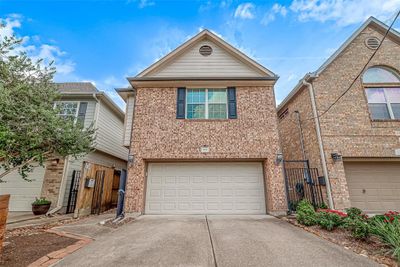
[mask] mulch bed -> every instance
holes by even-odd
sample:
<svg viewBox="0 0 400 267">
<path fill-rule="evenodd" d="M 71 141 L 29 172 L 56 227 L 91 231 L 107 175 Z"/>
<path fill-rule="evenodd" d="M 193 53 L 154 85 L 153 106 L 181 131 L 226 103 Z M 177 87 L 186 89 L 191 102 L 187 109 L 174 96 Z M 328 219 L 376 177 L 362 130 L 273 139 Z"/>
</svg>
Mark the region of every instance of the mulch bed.
<svg viewBox="0 0 400 267">
<path fill-rule="evenodd" d="M 396 260 L 392 257 L 388 251 L 388 247 L 381 242 L 377 238 L 372 236 L 366 240 L 361 240 L 353 238 L 348 230 L 338 228 L 333 230 L 334 231 L 329 231 L 322 229 L 318 226 L 312 226 L 308 227 L 297 223 L 296 219 L 292 218 L 286 218 L 282 218 L 295 226 L 302 228 L 307 231 L 338 245 L 355 252 L 358 254 L 368 257 L 373 260 L 381 264 L 392 267 L 398 267 L 399 265 Z"/>
<path fill-rule="evenodd" d="M 0 266 L 26 266 L 49 253 L 71 245 L 79 240 L 76 239 L 60 236 L 56 234 L 46 232 L 48 229 L 65 224 L 80 220 L 78 219 L 69 218 L 59 221 L 41 225 L 22 227 L 6 231 L 3 250 L 0 256 Z"/>
<path fill-rule="evenodd" d="M 0 266 L 26 266 L 51 252 L 55 251 L 73 244 L 78 241 L 75 239 L 57 235 L 52 233 L 45 232 L 44 230 L 34 230 L 32 231 L 25 231 L 25 233 L 21 235 L 13 235 L 5 238 L 6 245 L 3 249 L 2 255 L 0 257 Z"/>
</svg>

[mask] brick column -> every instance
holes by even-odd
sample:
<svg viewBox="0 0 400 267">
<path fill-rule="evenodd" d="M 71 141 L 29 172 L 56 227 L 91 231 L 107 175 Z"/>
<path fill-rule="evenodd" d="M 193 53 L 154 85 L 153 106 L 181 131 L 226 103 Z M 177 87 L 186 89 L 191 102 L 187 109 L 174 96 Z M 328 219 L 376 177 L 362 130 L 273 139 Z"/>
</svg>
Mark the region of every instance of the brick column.
<svg viewBox="0 0 400 267">
<path fill-rule="evenodd" d="M 344 165 L 342 161 L 333 162 L 333 160 L 328 158 L 327 166 L 329 174 L 329 178 L 331 186 L 332 196 L 334 204 L 334 208 L 337 209 L 342 210 L 350 207 L 350 203 L 349 192 L 346 178 L 344 169 Z"/>
<path fill-rule="evenodd" d="M 276 164 L 275 159 L 270 158 L 270 159 L 265 160 L 263 164 L 264 168 L 264 175 L 265 179 L 266 191 L 267 213 L 273 215 L 286 215 L 287 211 L 287 201 L 286 197 L 285 184 L 282 166 L 281 164 Z"/>
<path fill-rule="evenodd" d="M 60 192 L 61 183 L 63 175 L 65 159 L 64 158 L 54 157 L 49 159 L 46 163 L 46 168 L 41 192 L 41 196 L 51 201 L 51 208 L 57 207 L 57 203 Z"/>
<path fill-rule="evenodd" d="M 145 177 L 145 172 L 146 164 L 144 160 L 140 158 L 135 158 L 133 163 L 129 166 L 126 189 L 125 212 L 144 212 L 144 199 Z"/>
</svg>

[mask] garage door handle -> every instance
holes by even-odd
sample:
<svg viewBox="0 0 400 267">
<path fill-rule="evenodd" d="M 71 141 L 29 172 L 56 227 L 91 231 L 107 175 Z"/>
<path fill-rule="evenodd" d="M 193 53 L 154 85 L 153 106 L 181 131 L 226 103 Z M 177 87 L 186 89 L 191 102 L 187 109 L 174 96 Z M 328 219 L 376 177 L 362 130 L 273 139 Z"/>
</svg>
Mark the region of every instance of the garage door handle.
<svg viewBox="0 0 400 267">
<path fill-rule="evenodd" d="M 365 194 L 366 193 L 366 189 L 362 189 L 362 193 Z"/>
</svg>

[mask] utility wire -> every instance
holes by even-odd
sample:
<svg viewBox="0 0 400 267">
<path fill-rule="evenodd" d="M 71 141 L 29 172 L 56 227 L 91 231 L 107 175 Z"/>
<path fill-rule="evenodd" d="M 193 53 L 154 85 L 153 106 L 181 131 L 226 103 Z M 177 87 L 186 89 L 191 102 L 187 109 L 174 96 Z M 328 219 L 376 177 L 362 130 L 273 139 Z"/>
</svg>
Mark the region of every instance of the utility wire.
<svg viewBox="0 0 400 267">
<path fill-rule="evenodd" d="M 306 121 L 316 119 L 321 117 L 324 115 L 348 92 L 363 73 L 380 48 L 382 46 L 383 42 L 386 38 L 400 14 L 400 10 L 399 10 L 396 15 L 394 19 L 387 30 L 380 43 L 376 50 L 374 51 L 362 69 L 349 86 L 325 111 L 315 117 L 314 116 L 303 120 L 303 122 Z"/>
</svg>

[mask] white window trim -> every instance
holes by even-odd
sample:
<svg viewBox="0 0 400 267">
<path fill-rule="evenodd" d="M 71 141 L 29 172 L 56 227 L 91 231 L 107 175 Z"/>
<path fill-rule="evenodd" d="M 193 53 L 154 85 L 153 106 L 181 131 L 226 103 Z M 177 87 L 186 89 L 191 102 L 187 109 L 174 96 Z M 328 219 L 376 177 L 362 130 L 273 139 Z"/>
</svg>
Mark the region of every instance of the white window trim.
<svg viewBox="0 0 400 267">
<path fill-rule="evenodd" d="M 76 114 L 74 116 L 74 124 L 76 124 L 78 117 L 80 106 L 81 102 L 79 101 L 68 100 L 64 101 L 62 100 L 60 101 L 56 101 L 54 104 L 54 110 L 57 106 L 57 103 L 75 103 L 79 104 L 77 106 Z M 57 114 L 60 116 L 61 116 L 61 114 Z"/>
<path fill-rule="evenodd" d="M 229 113 L 228 106 L 228 89 L 224 87 L 214 87 L 210 88 L 186 88 L 185 99 L 185 119 L 192 120 L 205 120 L 205 119 L 209 120 L 208 107 L 209 104 L 208 99 L 208 90 L 220 89 L 224 89 L 226 92 L 226 101 L 225 103 L 221 102 L 222 103 L 214 102 L 210 103 L 213 104 L 225 104 L 226 110 L 226 117 L 224 118 L 213 118 L 210 120 L 224 120 L 229 118 L 229 116 L 228 111 Z M 189 105 L 187 99 L 188 94 L 188 90 L 193 90 L 195 89 L 199 89 L 203 90 L 204 89 L 206 94 L 205 95 L 205 103 L 204 101 L 205 107 L 205 118 L 189 118 L 187 117 L 188 105 Z M 189 103 L 192 104 L 204 104 L 202 103 Z"/>
<path fill-rule="evenodd" d="M 367 98 L 368 104 L 386 104 L 387 106 L 390 118 L 389 120 L 398 120 L 398 118 L 395 118 L 391 105 L 392 103 L 388 97 L 386 91 L 386 90 L 395 89 L 395 88 L 400 90 L 400 87 L 391 87 L 393 88 L 387 87 L 376 87 L 378 88 L 370 87 L 365 88 L 368 89 L 382 89 L 383 91 L 386 102 L 384 103 L 370 103 Z M 380 119 L 376 119 L 372 118 L 373 120 L 378 120 Z M 395 102 L 394 102 L 394 104 L 399 104 Z M 371 116 L 372 117 L 372 113 Z"/>
</svg>

